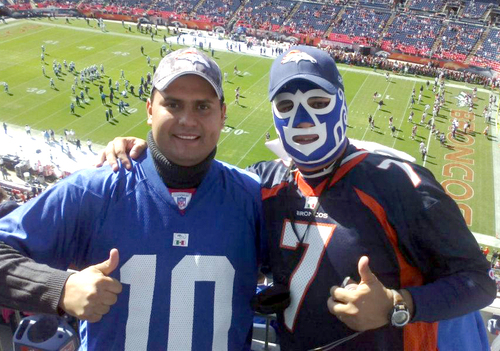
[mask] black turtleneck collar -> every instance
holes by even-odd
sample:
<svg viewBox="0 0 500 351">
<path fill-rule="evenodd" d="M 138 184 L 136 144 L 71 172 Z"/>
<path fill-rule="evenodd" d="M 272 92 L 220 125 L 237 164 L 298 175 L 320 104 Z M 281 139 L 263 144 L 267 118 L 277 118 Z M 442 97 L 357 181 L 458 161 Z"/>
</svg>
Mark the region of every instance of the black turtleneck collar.
<svg viewBox="0 0 500 351">
<path fill-rule="evenodd" d="M 178 165 L 168 160 L 160 151 L 152 136 L 151 130 L 148 134 L 148 138 L 147 142 L 151 152 L 155 167 L 161 178 L 168 188 L 177 189 L 183 189 L 196 188 L 202 181 L 209 170 L 216 153 L 216 147 L 207 157 L 207 158 L 197 165 L 189 167 Z"/>
</svg>

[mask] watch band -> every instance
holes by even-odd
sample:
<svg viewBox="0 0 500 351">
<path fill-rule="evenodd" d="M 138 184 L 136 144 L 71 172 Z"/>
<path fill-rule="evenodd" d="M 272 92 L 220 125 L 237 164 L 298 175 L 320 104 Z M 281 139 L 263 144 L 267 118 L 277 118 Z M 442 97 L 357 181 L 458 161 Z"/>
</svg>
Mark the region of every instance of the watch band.
<svg viewBox="0 0 500 351">
<path fill-rule="evenodd" d="M 393 308 L 389 315 L 389 320 L 392 326 L 401 328 L 405 326 L 409 322 L 411 317 L 408 307 L 405 302 L 403 297 L 397 290 L 391 289 L 393 296 Z"/>
<path fill-rule="evenodd" d="M 391 289 L 391 290 L 393 294 L 393 306 L 396 306 L 396 304 L 401 303 L 405 303 L 403 296 L 396 290 L 395 289 Z"/>
</svg>

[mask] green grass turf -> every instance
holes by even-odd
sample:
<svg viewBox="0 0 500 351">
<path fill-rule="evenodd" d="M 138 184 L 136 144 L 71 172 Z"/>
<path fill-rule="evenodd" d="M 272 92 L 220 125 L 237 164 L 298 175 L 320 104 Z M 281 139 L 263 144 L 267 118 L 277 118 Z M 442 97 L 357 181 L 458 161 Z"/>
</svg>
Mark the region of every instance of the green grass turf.
<svg viewBox="0 0 500 351">
<path fill-rule="evenodd" d="M 108 123 L 105 119 L 105 107 L 101 103 L 97 84 L 89 84 L 91 100 L 76 109 L 76 116 L 70 114 L 69 106 L 74 97 L 70 89 L 75 77 L 63 68 L 63 74 L 59 80 L 52 71 L 52 61 L 75 61 L 77 71 L 93 64 L 104 64 L 106 77 L 101 82 L 108 94 L 107 80 L 112 77 L 113 85 L 118 80 L 123 90 L 123 80 L 119 79 L 120 69 L 124 69 L 126 77 L 136 88 L 141 77 L 152 71 L 140 49 L 144 45 L 145 54 L 150 56 L 153 64 L 158 64 L 164 31 L 160 31 L 156 40 L 152 41 L 148 35 L 137 33 L 134 27 L 131 34 L 118 23 L 107 23 L 107 33 L 102 33 L 92 20 L 89 27 L 84 20 L 71 20 L 71 24 L 65 24 L 63 19 L 49 21 L 36 19 L 0 26 L 0 82 L 8 82 L 11 96 L 0 90 L 0 122 L 22 126 L 27 123 L 35 130 L 53 129 L 60 135 L 64 129 L 74 129 L 77 137 L 83 140 L 90 137 L 94 143 L 105 144 L 115 136 L 131 135 L 144 137 L 149 129 L 146 123 L 145 102 L 129 94 L 128 99 L 130 114 L 120 116 L 116 105 L 112 105 L 116 122 Z M 440 182 L 456 178 L 473 191 L 473 197 L 457 202 L 472 208 L 471 231 L 495 236 L 492 158 L 492 141 L 481 134 L 485 126 L 482 111 L 490 96 L 483 91 L 478 94 L 474 129 L 478 132 L 471 140 L 473 153 L 455 162 L 444 158 L 454 150 L 442 147 L 433 136 L 429 142 L 429 130 L 419 125 L 416 141 L 410 139 L 412 124 L 407 121 L 410 110 L 409 99 L 413 87 L 418 91 L 423 82 L 421 78 L 401 77 L 392 74 L 388 83 L 382 72 L 339 65 L 344 80 L 349 113 L 348 137 L 376 142 L 404 151 L 417 158 L 417 163 L 422 164 L 418 144 L 423 140 L 430 150 L 425 166 L 431 170 Z M 274 158 L 264 145 L 266 131 L 276 136 L 272 122 L 270 104 L 267 99 L 268 73 L 272 60 L 262 57 L 240 55 L 226 52 L 216 52 L 215 58 L 223 72 L 229 73 L 229 82 L 225 83 L 228 121 L 220 137 L 217 158 L 244 167 L 256 161 Z M 456 116 L 463 117 L 467 108 L 457 106 L 455 97 L 464 89 L 450 87 L 451 83 L 447 87 L 447 102 L 436 122 L 438 130 L 449 132 L 452 110 L 462 111 Z M 414 106 L 414 122 L 419 122 L 425 104 L 433 105 L 433 91 L 424 90 L 423 102 Z M 452 168 L 454 174 L 444 174 L 445 165 L 453 162 L 467 166 L 474 174 L 473 180 L 461 180 L 465 174 L 464 168 Z M 380 112 L 372 98 L 376 90 L 386 104 Z M 389 115 L 394 116 L 394 124 L 398 130 L 397 137 L 392 137 L 388 125 Z M 448 190 L 457 196 L 462 194 L 465 187 L 451 184 Z M 241 86 L 240 106 L 234 104 L 234 88 Z M 368 114 L 374 115 L 376 128 L 371 132 L 368 126 Z M 40 59 L 42 43 L 46 47 L 45 64 Z M 51 89 L 48 76 L 54 78 L 57 90 Z M 469 139 L 460 136 L 455 149 Z M 233 68 L 236 64 L 241 75 L 234 75 Z M 42 64 L 48 77 L 42 76 Z M 77 93 L 82 89 L 80 84 Z"/>
</svg>

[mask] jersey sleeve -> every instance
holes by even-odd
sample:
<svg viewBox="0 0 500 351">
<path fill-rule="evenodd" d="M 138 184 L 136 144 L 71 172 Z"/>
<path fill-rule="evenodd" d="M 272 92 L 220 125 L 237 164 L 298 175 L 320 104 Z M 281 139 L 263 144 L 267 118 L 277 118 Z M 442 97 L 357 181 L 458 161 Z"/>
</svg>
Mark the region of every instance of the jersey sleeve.
<svg viewBox="0 0 500 351">
<path fill-rule="evenodd" d="M 61 182 L 56 186 L 44 192 L 4 218 L 0 222 L 0 240 L 11 246 L 22 254 L 40 263 L 49 264 L 54 268 L 65 269 L 72 263 L 78 264 L 79 259 L 76 255 L 76 251 L 83 251 L 87 244 L 85 239 L 91 236 L 97 224 L 102 202 L 84 187 L 71 180 Z"/>
<path fill-rule="evenodd" d="M 0 280 L 3 288 L 0 294 L 0 305 L 27 311 L 55 313 L 64 284 L 71 273 L 65 271 L 71 264 L 78 266 L 85 264 L 83 258 L 90 245 L 90 239 L 96 232 L 99 226 L 105 197 L 98 195 L 100 190 L 85 186 L 85 177 L 80 174 L 71 177 L 26 203 L 0 220 Z"/>
<path fill-rule="evenodd" d="M 393 211 L 391 221 L 398 234 L 398 241 L 401 251 L 411 265 L 416 266 L 422 273 L 424 281 L 422 286 L 406 287 L 413 297 L 415 308 L 413 321 L 433 322 L 439 320 L 454 318 L 481 308 L 491 303 L 496 296 L 495 282 L 489 276 L 490 265 L 480 250 L 478 244 L 469 229 L 455 201 L 447 195 L 441 186 L 429 171 L 416 165 L 412 165 L 408 172 L 416 176 L 411 182 L 406 173 L 401 177 L 401 170 L 395 179 L 404 179 L 400 182 L 396 181 L 398 189 L 392 192 L 399 198 L 391 198 L 390 202 L 399 203 L 397 210 Z"/>
</svg>

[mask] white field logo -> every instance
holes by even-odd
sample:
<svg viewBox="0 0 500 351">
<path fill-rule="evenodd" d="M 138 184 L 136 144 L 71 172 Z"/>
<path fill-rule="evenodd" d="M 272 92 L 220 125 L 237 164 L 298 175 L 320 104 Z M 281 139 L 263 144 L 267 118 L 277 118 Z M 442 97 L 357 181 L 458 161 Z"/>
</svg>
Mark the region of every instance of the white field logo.
<svg viewBox="0 0 500 351">
<path fill-rule="evenodd" d="M 462 91 L 459 95 L 455 97 L 457 100 L 457 106 L 459 107 L 463 107 L 468 106 L 468 94 Z"/>
</svg>

